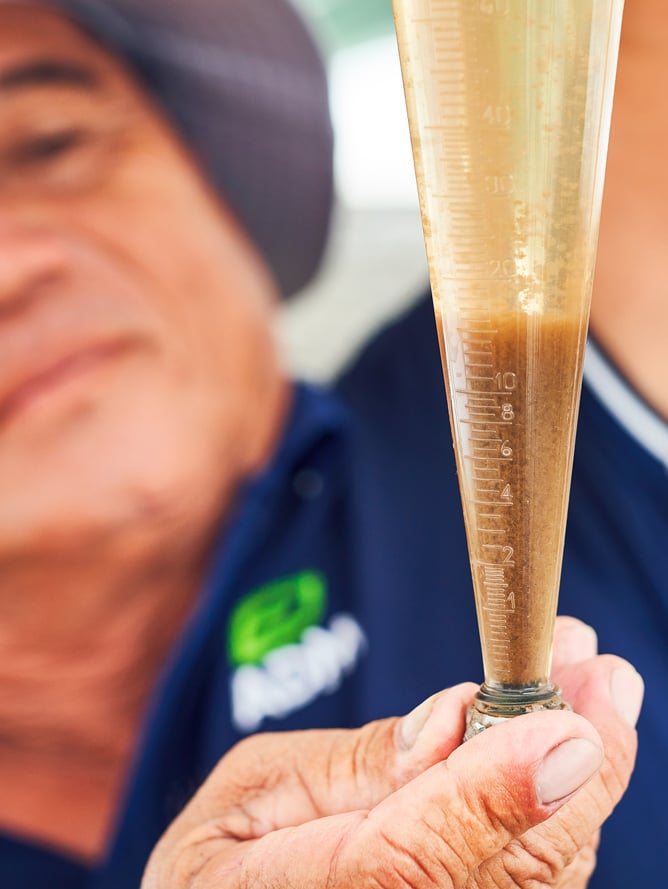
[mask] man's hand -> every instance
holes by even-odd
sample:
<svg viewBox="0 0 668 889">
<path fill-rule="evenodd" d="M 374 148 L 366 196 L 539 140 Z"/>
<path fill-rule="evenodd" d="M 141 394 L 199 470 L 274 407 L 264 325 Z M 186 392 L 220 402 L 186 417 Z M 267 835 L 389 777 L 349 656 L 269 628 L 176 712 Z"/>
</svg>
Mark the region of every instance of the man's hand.
<svg viewBox="0 0 668 889">
<path fill-rule="evenodd" d="M 227 755 L 156 847 L 146 872 L 141 889 L 316 889 L 415 889 L 501 887 L 580 889 L 585 886 L 594 864 L 597 831 L 623 793 L 632 771 L 636 747 L 635 725 L 642 699 L 642 680 L 627 663 L 613 656 L 595 657 L 595 633 L 571 618 L 558 621 L 554 674 L 577 713 L 545 712 L 521 717 L 487 731 L 461 746 L 466 708 L 476 690 L 472 684 L 460 685 L 435 696 L 403 719 L 389 719 L 352 731 L 321 731 L 259 735 L 242 742 Z"/>
</svg>

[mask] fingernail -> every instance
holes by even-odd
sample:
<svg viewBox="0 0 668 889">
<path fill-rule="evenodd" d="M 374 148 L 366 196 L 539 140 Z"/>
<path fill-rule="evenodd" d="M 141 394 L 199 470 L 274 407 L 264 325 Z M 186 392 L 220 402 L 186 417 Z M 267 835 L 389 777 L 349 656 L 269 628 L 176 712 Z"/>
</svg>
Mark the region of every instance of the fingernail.
<svg viewBox="0 0 668 889">
<path fill-rule="evenodd" d="M 536 785 L 538 796 L 542 803 L 547 805 L 568 797 L 588 781 L 600 767 L 603 761 L 603 752 L 600 746 L 586 739 L 570 739 L 554 748 L 541 763 L 536 776 Z"/>
<path fill-rule="evenodd" d="M 398 739 L 398 743 L 401 749 L 408 750 L 414 746 L 433 709 L 435 701 L 435 697 L 431 697 L 422 703 L 401 720 L 399 724 Z"/>
<path fill-rule="evenodd" d="M 619 714 L 626 722 L 635 727 L 641 711 L 644 694 L 644 682 L 640 674 L 630 668 L 623 667 L 615 669 L 611 677 L 611 696 L 614 704 Z"/>
</svg>

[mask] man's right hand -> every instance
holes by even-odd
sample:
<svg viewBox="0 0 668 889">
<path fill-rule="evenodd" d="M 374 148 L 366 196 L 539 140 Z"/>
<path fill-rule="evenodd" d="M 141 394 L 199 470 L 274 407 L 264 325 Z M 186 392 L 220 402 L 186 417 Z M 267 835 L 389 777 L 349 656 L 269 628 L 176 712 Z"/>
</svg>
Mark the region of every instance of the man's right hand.
<svg viewBox="0 0 668 889">
<path fill-rule="evenodd" d="M 555 654 L 555 676 L 577 713 L 545 712 L 511 720 L 460 746 L 466 709 L 476 689 L 469 683 L 436 695 L 407 717 L 374 723 L 354 731 L 318 731 L 256 736 L 241 743 L 228 754 L 159 843 L 148 866 L 141 889 L 351 889 L 455 889 L 536 889 L 540 887 L 585 888 L 593 866 L 597 831 L 623 793 L 632 771 L 636 747 L 635 725 L 642 697 L 642 682 L 629 664 L 613 656 L 595 657 L 595 635 L 578 621 L 560 621 Z"/>
</svg>

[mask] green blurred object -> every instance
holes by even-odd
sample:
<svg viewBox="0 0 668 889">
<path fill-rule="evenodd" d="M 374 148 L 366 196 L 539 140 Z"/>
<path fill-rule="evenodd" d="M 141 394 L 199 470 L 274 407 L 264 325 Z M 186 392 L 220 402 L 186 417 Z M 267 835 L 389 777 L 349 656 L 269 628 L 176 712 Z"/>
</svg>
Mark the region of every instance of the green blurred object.
<svg viewBox="0 0 668 889">
<path fill-rule="evenodd" d="M 228 653 L 231 663 L 236 666 L 247 665 L 259 665 L 267 654 L 281 647 L 298 644 L 304 632 L 310 627 L 317 626 L 325 615 L 327 604 L 327 590 L 325 578 L 316 572 L 303 572 L 292 577 L 265 585 L 246 596 L 235 608 L 229 620 L 228 635 Z"/>
<path fill-rule="evenodd" d="M 294 0 L 297 7 L 311 20 L 324 43 L 326 49 L 331 52 L 378 37 L 393 33 L 393 23 L 392 6 L 390 0 Z"/>
</svg>

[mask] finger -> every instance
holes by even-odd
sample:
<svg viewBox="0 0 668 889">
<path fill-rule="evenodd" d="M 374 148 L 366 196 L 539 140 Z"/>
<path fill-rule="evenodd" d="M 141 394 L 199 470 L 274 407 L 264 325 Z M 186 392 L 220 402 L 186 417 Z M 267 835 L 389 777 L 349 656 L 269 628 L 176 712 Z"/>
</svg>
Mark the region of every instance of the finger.
<svg viewBox="0 0 668 889">
<path fill-rule="evenodd" d="M 173 835 L 186 832 L 196 823 L 224 816 L 227 831 L 238 840 L 256 838 L 271 831 L 337 813 L 371 808 L 399 787 L 434 764 L 446 758 L 462 741 L 466 710 L 477 688 L 467 682 L 433 696 L 402 719 L 393 718 L 371 723 L 358 730 L 328 730 L 256 735 L 242 742 L 226 755 L 173 828 Z"/>
<path fill-rule="evenodd" d="M 591 791 L 595 793 L 606 817 L 620 798 L 628 785 L 635 761 L 637 742 L 635 727 L 641 709 L 644 693 L 643 679 L 627 661 L 612 655 L 604 655 L 584 664 L 562 668 L 558 675 L 566 698 L 576 711 L 589 720 L 597 729 L 603 741 L 606 758 L 597 783 L 592 785 Z"/>
<path fill-rule="evenodd" d="M 599 768 L 603 753 L 597 733 L 585 720 L 572 713 L 542 713 L 520 718 L 481 735 L 454 751 L 447 761 L 436 764 L 377 805 L 374 809 L 327 818 L 292 829 L 274 832 L 247 846 L 232 866 L 229 849 L 202 869 L 202 885 L 272 887 L 292 884 L 305 887 L 327 885 L 333 889 L 354 886 L 409 886 L 415 889 L 463 886 L 481 862 L 500 851 L 510 840 L 547 818 Z"/>
<path fill-rule="evenodd" d="M 542 859 L 539 854 L 534 855 L 533 866 L 529 869 L 518 864 L 526 852 L 522 839 L 514 840 L 490 862 L 486 862 L 467 882 L 466 889 L 498 889 L 502 886 L 528 886 L 545 887 L 549 886 L 553 889 L 586 889 L 596 866 L 599 835 L 598 831 L 568 864 L 554 860 L 555 856 L 551 851 L 548 858 Z M 502 855 L 506 857 L 506 867 L 500 867 L 499 862 Z M 529 831 L 525 836 L 529 836 L 533 831 Z M 540 824 L 534 831 L 540 830 Z"/>
<path fill-rule="evenodd" d="M 569 664 L 577 664 L 596 656 L 598 649 L 598 642 L 596 633 L 592 627 L 573 617 L 560 616 L 556 619 L 553 658 L 553 671 Z"/>
<path fill-rule="evenodd" d="M 481 867 L 475 886 L 491 887 L 532 883 L 550 885 L 548 878 L 560 873 L 586 849 L 623 794 L 629 782 L 634 765 L 637 743 L 634 727 L 642 703 L 643 681 L 630 664 L 620 658 L 608 655 L 598 657 L 582 664 L 563 667 L 558 676 L 566 698 L 597 730 L 604 744 L 605 758 L 601 769 L 580 793 L 561 808 L 554 816 L 519 838 L 500 854 Z"/>
</svg>

